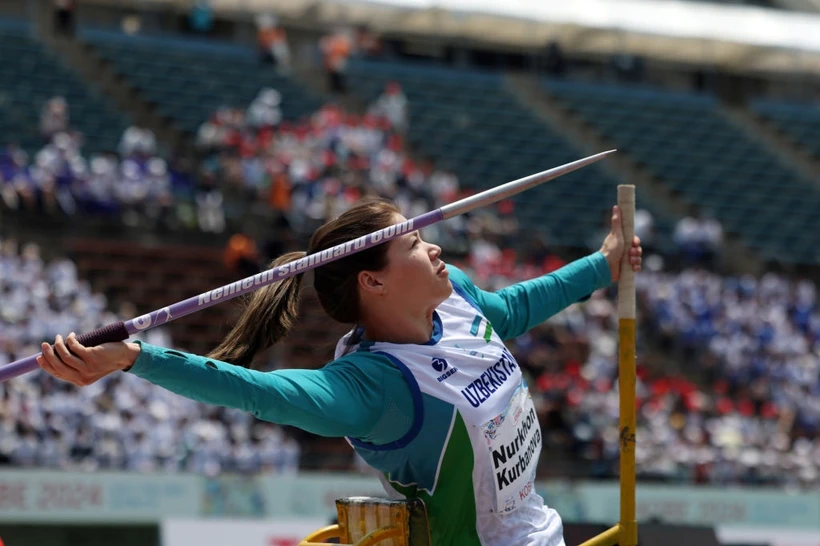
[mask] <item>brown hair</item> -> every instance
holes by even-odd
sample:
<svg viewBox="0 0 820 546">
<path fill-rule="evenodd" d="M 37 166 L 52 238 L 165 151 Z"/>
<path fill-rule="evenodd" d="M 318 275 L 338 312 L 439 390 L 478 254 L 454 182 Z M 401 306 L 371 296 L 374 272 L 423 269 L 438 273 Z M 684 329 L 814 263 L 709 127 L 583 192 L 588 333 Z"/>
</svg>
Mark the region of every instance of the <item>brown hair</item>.
<svg viewBox="0 0 820 546">
<path fill-rule="evenodd" d="M 293 325 L 298 314 L 298 302 L 303 273 L 259 289 L 250 296 L 238 321 L 219 345 L 207 357 L 249 368 L 255 355 L 284 338 Z M 388 244 L 381 244 L 314 269 L 314 286 L 323 309 L 333 319 L 344 324 L 356 324 L 360 319 L 360 306 L 357 284 L 358 273 L 363 270 L 378 271 L 386 267 Z M 269 268 L 280 266 L 303 257 L 338 245 L 394 224 L 394 215 L 401 212 L 393 203 L 380 199 L 368 199 L 356 205 L 337 218 L 326 223 L 316 230 L 310 240 L 308 252 L 292 252 L 278 257 L 269 264 Z"/>
</svg>

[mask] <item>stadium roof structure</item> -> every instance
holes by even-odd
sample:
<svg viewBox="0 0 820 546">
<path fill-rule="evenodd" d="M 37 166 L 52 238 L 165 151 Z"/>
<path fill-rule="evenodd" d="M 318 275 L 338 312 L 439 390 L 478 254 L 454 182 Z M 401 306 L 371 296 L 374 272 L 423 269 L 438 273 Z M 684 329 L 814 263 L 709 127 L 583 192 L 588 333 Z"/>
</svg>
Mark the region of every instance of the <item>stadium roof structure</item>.
<svg viewBox="0 0 820 546">
<path fill-rule="evenodd" d="M 592 54 L 632 53 L 654 59 L 711 66 L 744 73 L 820 73 L 820 14 L 747 6 L 677 0 L 472 0 L 277 0 L 274 10 L 283 21 L 327 25 L 366 23 L 380 32 L 415 37 L 437 38 L 513 49 L 536 50 L 554 39 L 569 51 Z M 211 0 L 212 8 L 223 17 L 246 16 L 250 12 L 269 12 L 272 8 L 271 0 Z M 188 0 L 140 0 L 139 7 L 187 10 L 191 4 Z M 120 0 L 83 0 L 88 4 L 121 6 Z"/>
</svg>

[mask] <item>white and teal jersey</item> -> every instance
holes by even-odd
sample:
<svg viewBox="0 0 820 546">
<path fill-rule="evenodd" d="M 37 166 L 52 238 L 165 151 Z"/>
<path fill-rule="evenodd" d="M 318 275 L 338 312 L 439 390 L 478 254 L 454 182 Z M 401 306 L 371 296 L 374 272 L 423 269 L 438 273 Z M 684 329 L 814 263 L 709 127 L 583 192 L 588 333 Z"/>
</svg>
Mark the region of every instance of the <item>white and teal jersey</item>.
<svg viewBox="0 0 820 546">
<path fill-rule="evenodd" d="M 464 273 L 448 265 L 455 292 L 438 308 L 434 316 L 434 335 L 425 345 L 364 344 L 318 369 L 284 369 L 268 372 L 250 370 L 204 357 L 143 343 L 131 373 L 196 401 L 245 410 L 266 421 L 294 426 L 321 436 L 345 437 L 370 464 L 384 473 L 383 481 L 390 495 L 423 498 L 427 504 L 434 546 L 557 546 L 563 544 L 559 515 L 545 507 L 531 485 L 543 443 L 532 403 L 515 360 L 506 350 L 500 339 L 514 338 L 573 303 L 612 282 L 609 267 L 601 253 L 594 253 L 545 276 L 518 283 L 495 292 L 485 292 L 474 285 Z"/>
<path fill-rule="evenodd" d="M 488 546 L 563 546 L 562 522 L 556 512 L 546 507 L 534 489 L 535 473 L 542 445 L 542 436 L 532 400 L 517 363 L 473 299 L 454 282 L 454 293 L 434 311 L 434 335 L 426 345 L 363 342 L 348 349 L 349 334 L 338 343 L 337 358 L 350 350 L 383 355 L 402 371 L 413 393 L 415 412 L 413 426 L 403 438 L 386 445 L 375 445 L 349 438 L 351 445 L 372 466 L 382 472 L 385 488 L 392 498 L 419 497 L 425 501 L 429 515 L 433 546 Z"/>
</svg>

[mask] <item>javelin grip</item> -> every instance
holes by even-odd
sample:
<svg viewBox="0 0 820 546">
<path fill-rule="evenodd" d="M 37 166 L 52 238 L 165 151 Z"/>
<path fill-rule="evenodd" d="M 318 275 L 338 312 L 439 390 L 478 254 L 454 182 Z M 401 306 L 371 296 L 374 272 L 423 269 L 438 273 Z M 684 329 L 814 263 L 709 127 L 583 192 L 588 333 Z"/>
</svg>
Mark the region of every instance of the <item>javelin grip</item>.
<svg viewBox="0 0 820 546">
<path fill-rule="evenodd" d="M 108 324 L 90 332 L 80 335 L 77 339 L 83 346 L 90 347 L 101 345 L 110 342 L 123 341 L 129 338 L 129 334 L 122 320 L 117 322 Z"/>
</svg>

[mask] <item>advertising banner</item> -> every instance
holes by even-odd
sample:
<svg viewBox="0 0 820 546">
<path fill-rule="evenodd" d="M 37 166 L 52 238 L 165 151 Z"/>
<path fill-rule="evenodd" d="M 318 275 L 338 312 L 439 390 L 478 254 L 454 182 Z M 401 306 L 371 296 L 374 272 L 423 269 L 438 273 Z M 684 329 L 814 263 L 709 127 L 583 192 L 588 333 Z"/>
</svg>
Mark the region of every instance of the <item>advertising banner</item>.
<svg viewBox="0 0 820 546">
<path fill-rule="evenodd" d="M 11 523 L 30 523 L 37 522 L 60 523 L 155 523 L 164 517 L 173 516 L 183 517 L 199 515 L 202 496 L 202 482 L 198 477 L 187 475 L 143 475 L 135 473 L 95 473 L 40 471 L 0 471 L 0 521 Z"/>
</svg>

